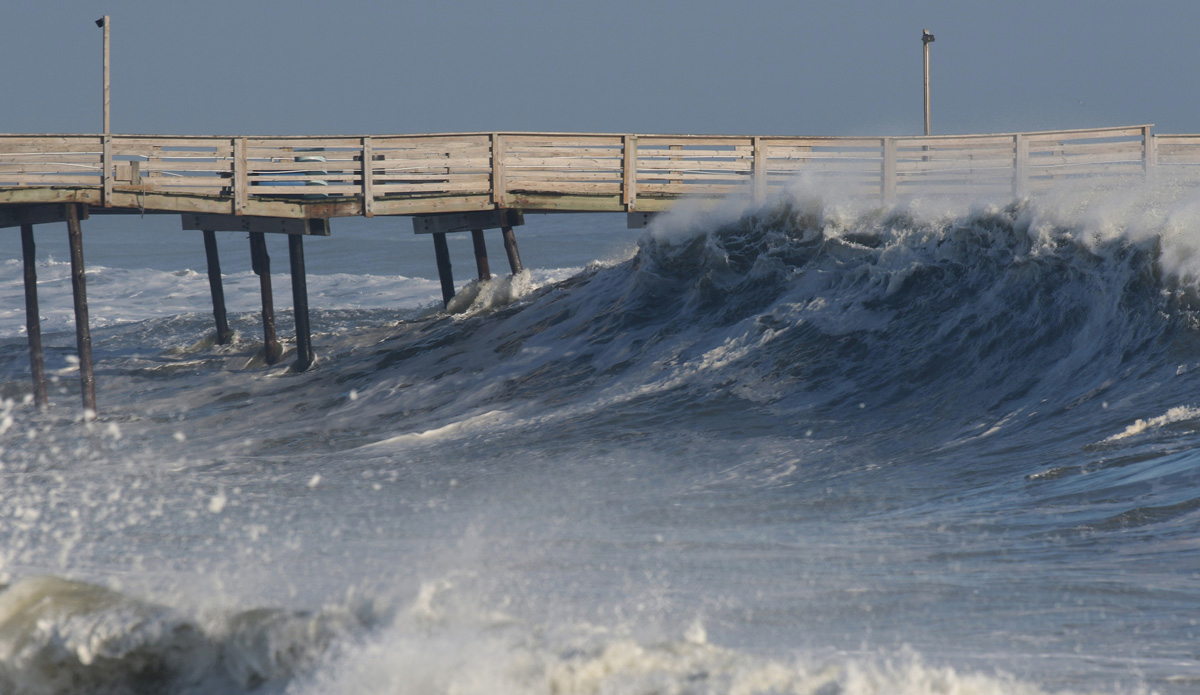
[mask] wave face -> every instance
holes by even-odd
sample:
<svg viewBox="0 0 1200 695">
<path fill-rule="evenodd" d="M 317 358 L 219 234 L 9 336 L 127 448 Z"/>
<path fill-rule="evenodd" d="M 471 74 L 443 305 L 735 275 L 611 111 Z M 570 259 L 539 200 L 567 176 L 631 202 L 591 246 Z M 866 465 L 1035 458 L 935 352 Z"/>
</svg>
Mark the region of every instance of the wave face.
<svg viewBox="0 0 1200 695">
<path fill-rule="evenodd" d="M 212 346 L 208 317 L 111 297 L 112 318 L 95 331 L 103 419 L 74 422 L 69 333 L 48 338 L 56 407 L 39 414 L 23 401 L 25 346 L 19 336 L 1 340 L 0 582 L 0 693 L 423 693 L 1187 693 L 1200 682 L 1194 651 L 1200 468 L 1200 344 L 1194 262 L 1200 222 L 1186 192 L 1153 190 L 960 207 L 931 203 L 861 210 L 800 193 L 762 208 L 681 211 L 661 218 L 626 256 L 571 272 L 550 270 L 468 285 L 447 314 L 429 308 L 436 286 L 424 279 L 314 275 L 325 306 L 313 314 L 319 363 L 306 375 L 260 365 L 253 310 L 234 311 L 235 344 Z M 177 301 L 202 298 L 202 275 L 105 267 L 109 287 L 167 287 L 178 277 Z M 231 305 L 254 307 L 253 278 L 237 276 Z M 527 243 L 570 244 L 569 228 Z M 0 266 L 0 283 L 20 283 L 18 267 Z M 399 310 L 387 307 L 388 294 L 409 298 Z"/>
</svg>

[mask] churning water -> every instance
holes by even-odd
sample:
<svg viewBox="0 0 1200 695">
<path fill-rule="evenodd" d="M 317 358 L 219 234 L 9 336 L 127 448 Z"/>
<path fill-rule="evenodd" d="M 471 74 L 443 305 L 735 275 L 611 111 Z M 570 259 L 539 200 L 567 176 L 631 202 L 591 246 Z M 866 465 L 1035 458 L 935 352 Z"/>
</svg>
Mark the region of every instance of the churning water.
<svg viewBox="0 0 1200 695">
<path fill-rule="evenodd" d="M 335 237 L 309 249 L 316 368 L 301 375 L 260 364 L 256 279 L 244 265 L 244 237 L 223 236 L 235 344 L 213 347 L 200 240 L 171 230 L 148 237 L 123 220 L 85 222 L 101 419 L 80 420 L 66 264 L 45 253 L 39 263 L 54 407 L 40 414 L 30 405 L 18 254 L 0 267 L 0 395 L 0 693 L 747 694 L 1189 693 L 1200 689 L 1200 334 L 1196 297 L 1200 206 L 1169 186 L 1149 190 L 1079 193 L 972 206 L 924 201 L 877 209 L 798 192 L 768 205 L 673 213 L 640 237 L 611 228 L 623 219 L 562 216 L 517 231 L 533 271 L 468 287 L 449 315 L 441 309 L 426 237 Z M 282 335 L 288 334 L 286 277 L 276 275 Z M 105 257 L 103 240 L 131 249 Z"/>
</svg>

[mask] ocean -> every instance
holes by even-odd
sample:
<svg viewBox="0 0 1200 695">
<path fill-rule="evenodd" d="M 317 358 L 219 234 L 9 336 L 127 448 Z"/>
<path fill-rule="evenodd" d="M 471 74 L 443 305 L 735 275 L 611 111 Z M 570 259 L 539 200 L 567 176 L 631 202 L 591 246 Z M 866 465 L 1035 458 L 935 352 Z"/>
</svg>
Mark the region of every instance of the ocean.
<svg viewBox="0 0 1200 695">
<path fill-rule="evenodd" d="M 624 215 L 530 215 L 516 233 L 528 271 L 475 283 L 468 235 L 451 235 L 460 299 L 443 312 L 430 238 L 413 234 L 407 219 L 334 219 L 332 237 L 305 241 L 316 366 L 302 375 L 262 363 L 258 289 L 245 234 L 218 234 L 234 344 L 215 346 L 201 235 L 178 230 L 178 217 L 95 216 L 83 223 L 99 408 L 96 421 L 81 417 L 64 224 L 38 227 L 39 286 L 52 406 L 39 413 L 30 398 L 18 231 L 0 237 L 0 629 L 0 693 L 715 695 L 1185 694 L 1200 691 L 1200 294 L 1200 207 L 1190 189 L 1161 184 L 1102 191 L 1076 187 L 1025 200 L 909 200 L 883 207 L 839 199 L 835 191 L 803 186 L 765 204 L 682 205 L 646 230 L 624 230 Z M 285 242 L 270 237 L 280 338 L 292 337 Z M 494 272 L 505 265 L 498 234 L 488 234 Z"/>
</svg>

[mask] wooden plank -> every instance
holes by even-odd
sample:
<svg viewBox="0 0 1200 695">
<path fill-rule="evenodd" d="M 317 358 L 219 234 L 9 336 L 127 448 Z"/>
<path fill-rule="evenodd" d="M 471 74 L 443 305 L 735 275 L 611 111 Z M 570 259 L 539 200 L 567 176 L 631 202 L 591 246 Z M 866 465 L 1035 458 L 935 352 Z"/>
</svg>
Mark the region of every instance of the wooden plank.
<svg viewBox="0 0 1200 695">
<path fill-rule="evenodd" d="M 521 150 L 532 147 L 597 147 L 604 146 L 620 148 L 623 136 L 615 135 L 573 136 L 563 137 L 550 134 L 544 135 L 532 135 L 500 134 L 513 149 Z"/>
<path fill-rule="evenodd" d="M 716 184 L 701 186 L 685 184 L 667 183 L 646 183 L 639 180 L 639 190 L 647 194 L 703 195 L 719 196 L 742 192 L 745 190 L 746 184 L 726 184 L 722 185 Z"/>
<path fill-rule="evenodd" d="M 749 148 L 742 150 L 650 150 L 640 146 L 638 154 L 639 160 L 659 160 L 669 158 L 677 158 L 687 161 L 725 160 L 732 161 L 750 161 L 753 157 L 753 150 Z"/>
<path fill-rule="evenodd" d="M 1070 143 L 1080 143 L 1087 140 L 1114 139 L 1132 137 L 1140 137 L 1142 132 L 1142 126 L 1136 127 L 1089 131 L 1051 131 L 1043 133 L 1031 134 L 1027 136 L 1033 145 L 1047 142 Z"/>
<path fill-rule="evenodd" d="M 35 153 L 0 153 L 0 163 L 18 163 L 77 164 L 94 166 L 99 171 L 102 161 L 102 156 L 98 153 L 94 154 L 80 153 L 49 154 Z"/>
<path fill-rule="evenodd" d="M 64 166 L 60 164 L 22 163 L 14 163 L 0 162 L 0 174 L 6 175 L 27 173 L 32 174 L 38 174 L 78 176 L 95 176 L 98 180 L 102 173 L 99 165 Z"/>
<path fill-rule="evenodd" d="M 898 149 L 899 156 L 903 158 L 920 158 L 934 160 L 960 160 L 976 158 L 1006 157 L 1011 159 L 1013 152 L 1013 145 L 1010 141 L 1005 147 L 991 147 L 972 149 L 946 149 L 936 150 Z"/>
<path fill-rule="evenodd" d="M 617 172 L 621 171 L 623 161 L 620 156 L 607 160 L 588 158 L 547 158 L 515 157 L 511 155 L 506 156 L 504 162 L 505 168 L 511 170 L 523 168 L 560 169 L 598 169 L 609 170 Z"/>
<path fill-rule="evenodd" d="M 555 182 L 551 184 L 540 185 L 536 182 L 512 182 L 508 188 L 514 192 L 532 192 L 574 194 L 622 194 L 621 182 L 604 183 L 582 182 L 578 183 L 572 182 Z"/>
<path fill-rule="evenodd" d="M 411 184 L 381 184 L 377 182 L 374 188 L 377 196 L 401 193 L 489 193 L 491 189 L 490 180 L 482 182 L 445 183 L 440 185 L 415 183 Z"/>
<path fill-rule="evenodd" d="M 931 151 L 962 149 L 969 150 L 979 148 L 1000 148 L 1012 145 L 1012 135 L 986 135 L 984 136 L 942 136 L 920 137 L 897 137 L 898 149 L 902 151 L 906 150 L 927 148 Z"/>
<path fill-rule="evenodd" d="M 540 181 L 549 183 L 557 181 L 572 182 L 591 181 L 618 182 L 624 180 L 620 171 L 600 172 L 593 172 L 577 170 L 565 170 L 545 172 L 525 170 L 520 172 L 506 171 L 506 179 L 510 187 L 519 181 Z"/>
<path fill-rule="evenodd" d="M 510 206 L 528 211 L 622 212 L 624 207 L 621 194 L 589 196 L 565 196 L 515 192 L 510 194 Z M 639 207 L 644 211 L 663 210 L 670 206 L 651 200 L 639 198 Z"/>
<path fill-rule="evenodd" d="M 465 195 L 440 198 L 380 198 L 376 200 L 376 215 L 400 215 L 429 214 L 441 212 L 451 212 L 494 209 L 489 190 L 481 194 L 470 196 Z"/>
<path fill-rule="evenodd" d="M 47 205 L 25 205 L 0 207 L 0 228 L 7 228 L 31 225 L 62 222 L 66 220 L 66 206 L 46 204 Z"/>
<path fill-rule="evenodd" d="M 68 185 L 78 186 L 83 185 L 92 186 L 102 191 L 102 184 L 99 171 L 94 172 L 64 173 L 60 172 L 42 173 L 24 173 L 18 174 L 0 173 L 6 180 L 20 181 L 47 185 L 47 182 L 63 181 Z"/>
<path fill-rule="evenodd" d="M 490 161 L 490 147 L 473 147 L 450 150 L 381 150 L 373 144 L 373 149 L 375 156 L 380 157 L 379 161 L 386 161 L 413 162 L 422 164 L 450 160 L 454 161 L 463 160 L 481 160 Z"/>
<path fill-rule="evenodd" d="M 361 136 L 349 137 L 336 136 L 332 137 L 321 137 L 300 136 L 296 137 L 245 137 L 247 149 L 270 148 L 340 148 L 356 150 L 361 146 Z"/>
<path fill-rule="evenodd" d="M 412 219 L 414 234 L 441 234 L 519 226 L 525 224 L 522 212 L 518 210 L 482 210 L 480 211 L 452 214 L 442 213 L 431 215 L 417 215 Z"/>
<path fill-rule="evenodd" d="M 957 172 L 987 172 L 992 171 L 1003 172 L 1005 176 L 1011 174 L 1013 167 L 1012 158 L 1006 160 L 999 160 L 983 163 L 973 163 L 969 162 L 959 163 L 928 162 L 914 161 L 901 161 L 896 163 L 896 171 L 900 173 L 912 174 L 917 173 L 927 173 L 931 174 Z"/>
<path fill-rule="evenodd" d="M 588 158 L 611 159 L 619 160 L 623 158 L 623 149 L 619 147 L 602 148 L 598 147 L 515 147 L 510 143 L 507 150 L 506 162 L 512 157 L 523 158 L 527 157 L 540 158 Z"/>
<path fill-rule="evenodd" d="M 1064 167 L 1095 163 L 1114 163 L 1135 162 L 1140 164 L 1142 160 L 1142 154 L 1139 149 L 1136 153 L 1123 153 L 1083 155 L 1049 155 L 1037 153 L 1030 153 L 1030 166 L 1035 167 Z"/>
<path fill-rule="evenodd" d="M 753 164 L 750 159 L 735 161 L 717 161 L 713 160 L 699 161 L 682 160 L 678 161 L 662 160 L 650 160 L 640 157 L 637 164 L 639 171 L 725 171 L 752 172 Z"/>
<path fill-rule="evenodd" d="M 1031 145 L 1031 153 L 1042 152 L 1090 154 L 1097 153 L 1132 151 L 1140 152 L 1142 144 L 1140 140 L 1133 141 L 1129 140 L 1118 142 L 1074 143 L 1045 145 L 1036 147 Z"/>
<path fill-rule="evenodd" d="M 485 174 L 477 175 L 448 176 L 420 175 L 398 176 L 381 176 L 377 175 L 374 179 L 374 187 L 402 184 L 417 184 L 435 186 L 441 184 L 452 184 L 459 185 L 466 184 L 482 186 L 490 188 L 492 184 L 492 176 Z"/>
<path fill-rule="evenodd" d="M 241 216 L 193 213 L 181 215 L 182 230 L 229 231 L 241 231 L 259 233 L 280 233 L 294 235 L 307 235 L 330 236 L 328 219 L 309 219 L 289 217 L 275 217 Z"/>
<path fill-rule="evenodd" d="M 665 147 L 679 145 L 685 148 L 692 147 L 705 147 L 722 146 L 752 148 L 752 138 L 748 136 L 672 136 L 638 135 L 639 149 Z"/>
</svg>

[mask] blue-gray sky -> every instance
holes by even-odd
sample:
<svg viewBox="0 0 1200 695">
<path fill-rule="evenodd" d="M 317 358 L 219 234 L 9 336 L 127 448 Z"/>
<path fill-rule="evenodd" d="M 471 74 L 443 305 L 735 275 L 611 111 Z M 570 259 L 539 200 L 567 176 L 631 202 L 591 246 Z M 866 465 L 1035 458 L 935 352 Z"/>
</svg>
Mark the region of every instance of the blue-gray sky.
<svg viewBox="0 0 1200 695">
<path fill-rule="evenodd" d="M 534 1 L 433 0 L 401 2 L 242 0 L 167 1 L 5 0 L 1 23 L 0 132 L 94 133 L 100 131 L 101 31 L 92 22 L 105 13 L 113 16 L 112 117 L 116 133 L 181 134 L 367 134 L 480 131 L 552 131 L 831 135 L 916 134 L 922 130 L 921 29 L 931 29 L 934 133 L 998 132 L 1155 123 L 1157 132 L 1200 132 L 1200 90 L 1195 89 L 1200 4 L 1192 0 L 986 1 L 843 0 L 839 2 L 678 0 Z"/>
</svg>

